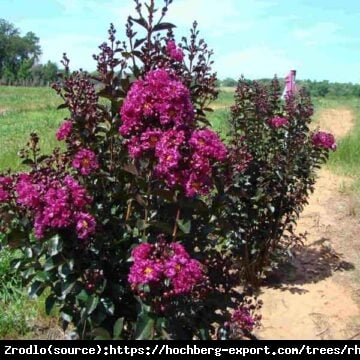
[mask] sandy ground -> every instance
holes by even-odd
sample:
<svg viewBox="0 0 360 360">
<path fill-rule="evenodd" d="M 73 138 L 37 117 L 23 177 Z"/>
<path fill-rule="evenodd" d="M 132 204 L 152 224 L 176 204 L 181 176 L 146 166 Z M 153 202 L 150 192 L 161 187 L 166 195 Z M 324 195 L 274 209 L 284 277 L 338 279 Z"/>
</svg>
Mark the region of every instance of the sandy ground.
<svg viewBox="0 0 360 360">
<path fill-rule="evenodd" d="M 316 189 L 312 196 L 299 221 L 297 229 L 298 234 L 308 232 L 304 250 L 298 253 L 286 267 L 274 274 L 270 286 L 263 287 L 260 297 L 264 302 L 262 327 L 255 334 L 261 339 L 360 339 L 360 314 L 359 310 L 360 300 L 360 224 L 356 201 L 345 189 L 353 179 L 336 175 L 323 168 L 319 173 Z M 321 112 L 319 122 L 321 128 L 332 132 L 338 138 L 349 132 L 354 122 L 352 112 L 348 109 L 330 109 Z"/>
</svg>

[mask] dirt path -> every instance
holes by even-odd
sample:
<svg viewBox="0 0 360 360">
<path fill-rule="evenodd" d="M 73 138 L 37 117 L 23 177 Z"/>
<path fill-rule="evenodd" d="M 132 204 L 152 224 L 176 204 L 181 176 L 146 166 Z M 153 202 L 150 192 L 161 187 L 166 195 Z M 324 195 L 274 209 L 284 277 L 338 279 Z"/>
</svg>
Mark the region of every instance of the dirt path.
<svg viewBox="0 0 360 360">
<path fill-rule="evenodd" d="M 360 339 L 360 275 L 360 226 L 359 217 L 356 213 L 355 199 L 350 195 L 346 194 L 343 190 L 352 180 L 348 178 L 336 175 L 323 168 L 319 173 L 316 189 L 302 215 L 297 228 L 298 233 L 308 232 L 305 249 L 298 253 L 288 268 L 281 271 L 275 277 L 275 285 L 263 288 L 263 293 L 259 296 L 264 302 L 262 327 L 256 334 L 262 339 Z M 321 112 L 319 122 L 321 128 L 333 132 L 337 139 L 349 132 L 354 124 L 353 113 L 348 109 L 332 109 Z"/>
</svg>

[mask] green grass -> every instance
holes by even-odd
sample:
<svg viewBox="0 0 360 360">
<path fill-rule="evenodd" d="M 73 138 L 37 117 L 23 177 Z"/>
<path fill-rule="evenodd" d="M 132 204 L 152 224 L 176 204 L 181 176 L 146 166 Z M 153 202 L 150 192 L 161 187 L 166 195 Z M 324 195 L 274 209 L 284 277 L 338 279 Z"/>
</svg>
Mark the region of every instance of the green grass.
<svg viewBox="0 0 360 360">
<path fill-rule="evenodd" d="M 217 109 L 212 112 L 208 114 L 208 118 L 214 130 L 221 134 L 223 138 L 225 137 L 228 132 L 228 120 L 230 116 L 230 110 L 225 108 L 223 109 Z"/>
<path fill-rule="evenodd" d="M 330 155 L 328 166 L 335 171 L 355 178 L 353 189 L 360 195 L 360 99 L 353 98 L 344 100 L 340 103 L 337 99 L 333 101 L 333 107 L 347 107 L 351 109 L 354 115 L 354 127 L 348 135 L 338 141 L 338 147 L 336 151 Z"/>
<path fill-rule="evenodd" d="M 11 266 L 11 262 L 16 258 L 17 253 L 7 248 L 2 248 L 0 251 L 0 305 L 1 309 L 0 314 L 0 338 L 14 339 L 20 336 L 24 336 L 32 330 L 30 324 L 36 319 L 39 314 L 38 302 L 29 299 L 24 289 L 23 289 L 20 277 Z"/>
<path fill-rule="evenodd" d="M 349 134 L 336 141 L 338 146 L 336 152 L 331 152 L 327 166 L 333 171 L 337 173 L 353 177 L 355 181 L 354 182 L 351 190 L 356 192 L 359 196 L 360 192 L 360 98 L 320 98 L 314 99 L 314 103 L 316 111 L 314 117 L 315 123 L 321 115 L 321 112 L 327 109 L 346 108 L 350 109 L 354 116 L 354 127 Z"/>
<path fill-rule="evenodd" d="M 61 101 L 52 89 L 48 88 L 0 87 L 0 171 L 10 168 L 15 171 L 19 170 L 21 166 L 20 160 L 17 155 L 27 142 L 31 132 L 37 132 L 40 137 L 40 144 L 41 148 L 44 153 L 49 153 L 54 147 L 59 145 L 55 138 L 55 133 L 61 120 L 66 116 L 66 111 L 59 111 L 57 108 Z"/>
<path fill-rule="evenodd" d="M 234 88 L 220 88 L 218 99 L 214 103 L 209 106 L 215 110 L 207 115 L 212 126 L 212 127 L 224 137 L 225 137 L 228 131 L 228 120 L 230 116 L 230 108 L 234 103 Z"/>
</svg>

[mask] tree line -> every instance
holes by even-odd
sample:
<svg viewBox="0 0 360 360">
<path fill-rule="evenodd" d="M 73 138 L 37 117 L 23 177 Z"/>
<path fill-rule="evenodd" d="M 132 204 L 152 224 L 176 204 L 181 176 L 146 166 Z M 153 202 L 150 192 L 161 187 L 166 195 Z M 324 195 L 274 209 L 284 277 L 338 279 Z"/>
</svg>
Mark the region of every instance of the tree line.
<svg viewBox="0 0 360 360">
<path fill-rule="evenodd" d="M 58 72 L 58 67 L 56 63 L 49 61 L 45 64 L 41 64 L 39 60 L 42 53 L 41 47 L 39 43 L 40 39 L 32 32 L 28 32 L 22 37 L 20 31 L 12 24 L 4 19 L 0 19 L 0 84 L 5 85 L 30 85 L 34 86 L 45 85 L 55 80 Z"/>
<path fill-rule="evenodd" d="M 59 69 L 56 63 L 49 61 L 43 65 L 39 61 L 42 52 L 40 44 L 40 39 L 32 32 L 28 32 L 23 36 L 21 36 L 19 29 L 9 22 L 0 18 L 0 85 L 14 85 L 37 86 L 47 85 L 56 80 Z M 296 84 L 306 88 L 310 95 L 315 97 L 338 96 L 360 96 L 360 84 L 344 83 L 332 83 L 326 80 L 321 81 L 303 80 L 298 80 Z M 218 81 L 218 86 L 232 87 L 236 87 L 238 81 L 230 77 Z M 268 79 L 260 79 L 259 81 L 267 84 L 272 80 Z M 284 85 L 284 80 L 280 78 L 280 82 Z"/>
<path fill-rule="evenodd" d="M 344 96 L 349 97 L 353 96 L 360 97 L 360 84 L 331 82 L 327 80 L 320 81 L 306 80 L 297 80 L 296 82 L 298 86 L 305 88 L 312 97 L 333 97 Z M 237 80 L 229 77 L 219 81 L 219 85 L 225 87 L 237 87 Z M 269 84 L 271 81 L 271 79 L 259 79 L 258 81 L 265 84 Z M 284 79 L 279 79 L 282 86 L 286 86 L 285 85 Z"/>
</svg>

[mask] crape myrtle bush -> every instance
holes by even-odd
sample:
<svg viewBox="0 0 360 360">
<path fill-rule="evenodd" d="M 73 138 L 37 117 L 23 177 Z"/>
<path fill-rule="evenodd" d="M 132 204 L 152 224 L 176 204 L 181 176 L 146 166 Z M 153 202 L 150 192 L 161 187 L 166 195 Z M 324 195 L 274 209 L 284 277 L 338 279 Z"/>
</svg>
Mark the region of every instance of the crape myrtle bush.
<svg viewBox="0 0 360 360">
<path fill-rule="evenodd" d="M 241 336 L 251 331 L 258 323 L 259 317 L 253 312 L 259 304 L 248 306 L 248 298 L 232 289 L 238 282 L 236 271 L 230 272 L 231 263 L 224 254 L 216 249 L 216 239 L 211 224 L 211 202 L 216 193 L 213 179 L 228 158 L 227 148 L 216 133 L 209 129 L 205 114 L 208 104 L 217 96 L 215 75 L 211 73 L 211 52 L 199 35 L 196 22 L 192 26 L 189 41 L 184 37 L 178 45 L 172 31 L 174 25 L 162 21 L 171 2 L 167 0 L 157 12 L 153 0 L 146 4 L 135 1 L 136 16 L 128 18 L 126 26 L 126 42 L 117 41 L 115 27 L 111 25 L 107 42 L 100 45 L 100 53 L 94 57 L 97 62 L 97 76 L 93 77 L 82 71 L 70 73 L 68 57 L 64 56 L 65 75 L 52 87 L 64 101 L 60 108 L 68 108 L 69 114 L 55 135 L 67 146 L 64 151 L 57 149 L 49 156 L 41 156 L 37 134 L 33 134 L 21 155 L 29 171 L 18 174 L 4 174 L 0 179 L 1 225 L 9 246 L 23 250 L 23 255 L 15 264 L 30 287 L 30 295 L 38 296 L 48 287 L 46 309 L 49 313 L 54 305 L 58 303 L 64 328 L 72 322 L 81 338 L 160 339 L 204 339 L 216 336 L 216 328 L 221 326 L 226 336 Z"/>
<path fill-rule="evenodd" d="M 230 131 L 229 135 L 231 148 L 230 155 L 240 151 L 244 157 L 248 157 L 247 167 L 242 171 L 232 173 L 233 177 L 223 193 L 223 209 L 220 213 L 231 249 L 239 261 L 242 273 L 246 280 L 257 285 L 267 269 L 273 269 L 294 246 L 301 245 L 302 236 L 298 236 L 294 233 L 296 222 L 307 201 L 309 195 L 314 189 L 316 171 L 328 158 L 329 150 L 336 150 L 336 144 L 333 135 L 320 131 L 310 131 L 309 126 L 313 112 L 311 101 L 305 91 L 301 90 L 296 94 L 288 92 L 282 101 L 279 81 L 275 77 L 269 86 L 240 78 L 235 95 L 235 105 L 231 108 Z"/>
<path fill-rule="evenodd" d="M 163 21 L 171 1 L 167 0 L 158 11 L 153 0 L 145 3 L 135 0 L 136 15 L 127 19 L 125 42 L 117 41 L 115 27 L 110 25 L 108 41 L 100 46 L 100 53 L 94 57 L 97 62 L 97 76 L 91 76 L 82 71 L 69 72 L 69 59 L 64 55 L 65 74 L 53 86 L 69 113 L 56 134 L 58 140 L 65 143 L 65 150 L 56 149 L 50 156 L 41 155 L 38 136 L 33 133 L 21 156 L 29 171 L 17 174 L 7 173 L 0 176 L 0 231 L 6 235 L 6 245 L 22 250 L 23 256 L 13 263 L 29 286 L 30 295 L 37 296 L 47 289 L 46 309 L 49 313 L 55 304 L 59 306 L 63 326 L 74 325 L 80 338 L 125 339 L 186 339 L 239 338 L 250 333 L 259 323 L 261 302 L 249 298 L 246 290 L 238 291 L 242 279 L 255 281 L 264 266 L 269 263 L 269 255 L 278 247 L 280 238 L 299 212 L 314 181 L 313 171 L 325 158 L 335 139 L 325 133 L 309 134 L 308 124 L 311 113 L 306 98 L 289 98 L 282 110 L 275 82 L 272 92 L 240 81 L 233 112 L 232 129 L 227 145 L 210 129 L 206 116 L 209 104 L 216 98 L 216 76 L 211 71 L 211 52 L 199 35 L 195 21 L 188 37 L 177 43 L 173 33 L 174 25 Z"/>
</svg>

